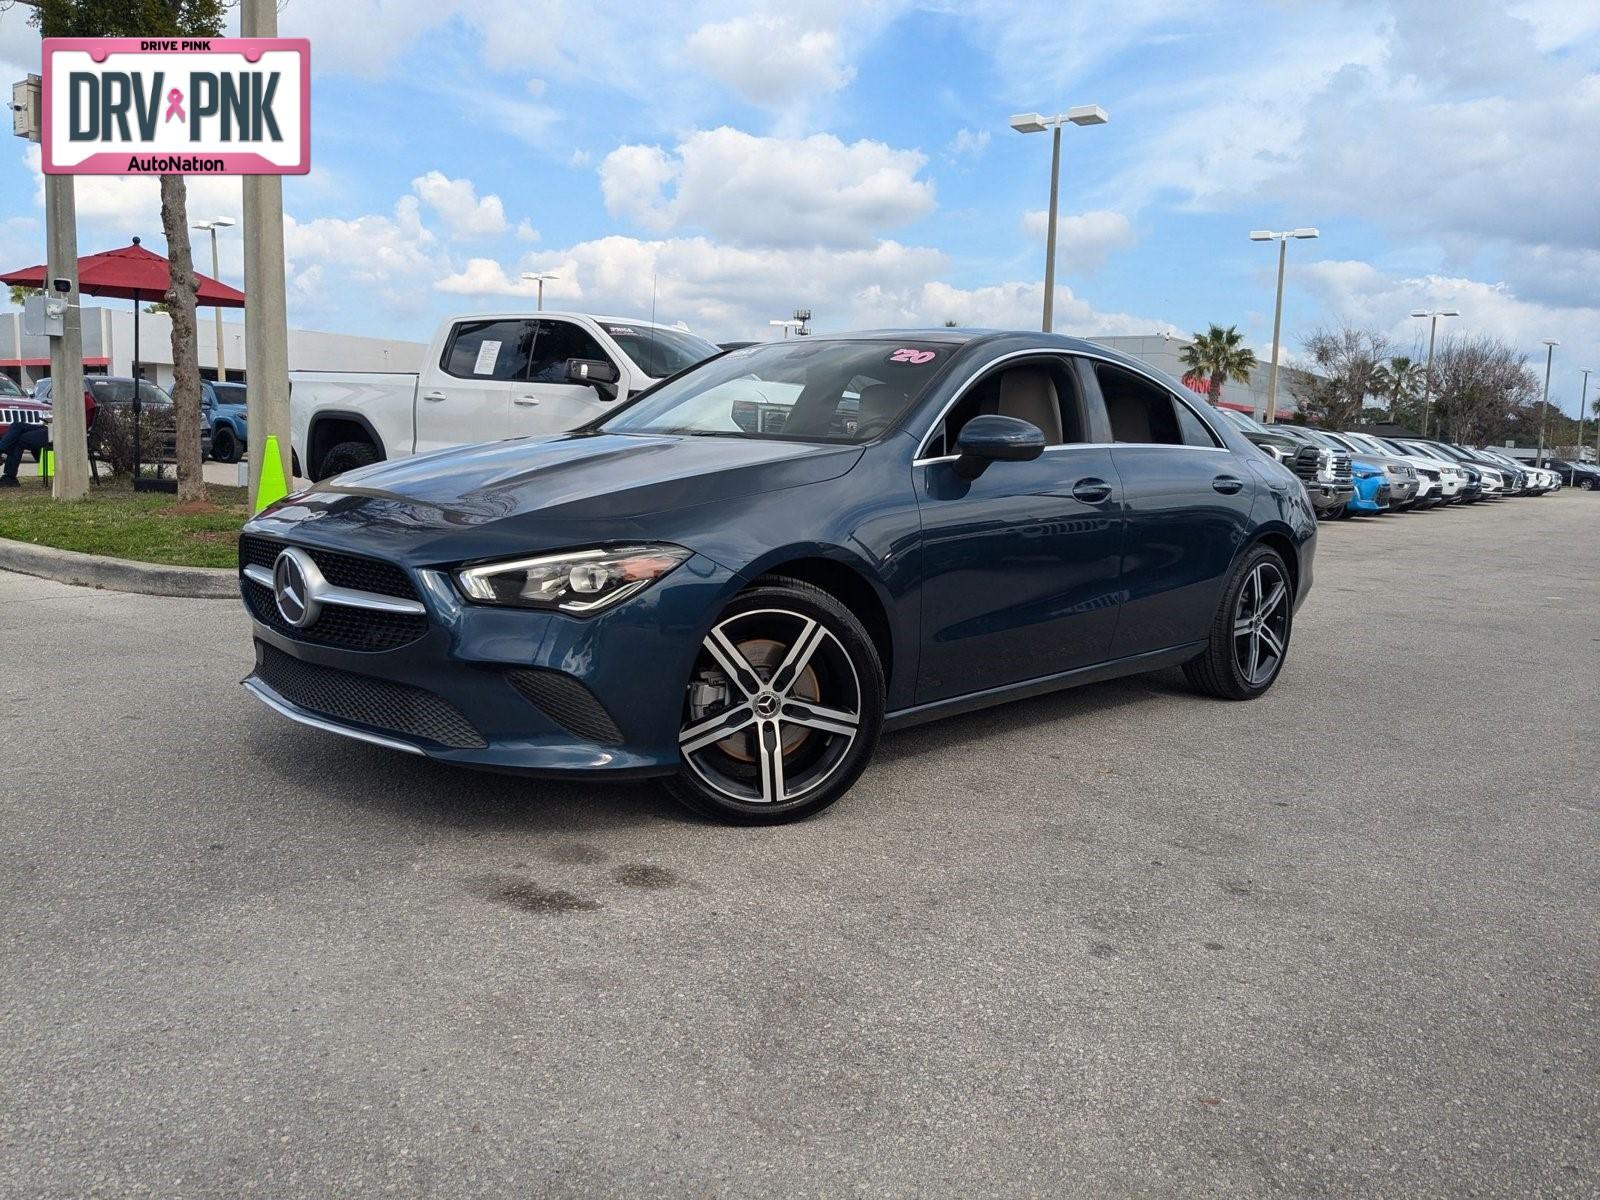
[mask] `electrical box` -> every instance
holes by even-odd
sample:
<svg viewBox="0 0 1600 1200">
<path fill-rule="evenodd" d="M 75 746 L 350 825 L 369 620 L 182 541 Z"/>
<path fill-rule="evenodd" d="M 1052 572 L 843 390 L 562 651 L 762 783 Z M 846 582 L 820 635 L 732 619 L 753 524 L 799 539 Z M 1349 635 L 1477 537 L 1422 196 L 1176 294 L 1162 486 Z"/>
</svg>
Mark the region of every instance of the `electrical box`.
<svg viewBox="0 0 1600 1200">
<path fill-rule="evenodd" d="M 41 141 L 41 76 L 29 75 L 25 80 L 14 83 L 12 91 L 13 131 L 15 135 L 36 142 Z"/>
<path fill-rule="evenodd" d="M 30 336 L 62 337 L 65 333 L 65 318 L 68 305 L 67 297 L 44 293 L 27 297 L 23 310 L 23 333 Z"/>
</svg>

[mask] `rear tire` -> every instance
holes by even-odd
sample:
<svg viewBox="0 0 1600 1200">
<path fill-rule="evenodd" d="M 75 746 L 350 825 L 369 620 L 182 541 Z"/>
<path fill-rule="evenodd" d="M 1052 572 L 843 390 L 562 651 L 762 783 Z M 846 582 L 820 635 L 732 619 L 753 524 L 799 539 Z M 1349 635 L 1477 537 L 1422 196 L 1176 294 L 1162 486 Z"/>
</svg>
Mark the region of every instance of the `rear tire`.
<svg viewBox="0 0 1600 1200">
<path fill-rule="evenodd" d="M 318 479 L 321 480 L 379 462 L 377 450 L 367 441 L 350 441 L 337 444 L 328 451 L 321 462 Z"/>
<path fill-rule="evenodd" d="M 1239 560 L 1219 605 L 1205 653 L 1183 665 L 1188 681 L 1201 692 L 1224 699 L 1249 701 L 1265 693 L 1274 683 L 1285 662 L 1292 632 L 1294 601 L 1289 572 L 1281 556 L 1265 545 L 1256 544 Z"/>
<path fill-rule="evenodd" d="M 834 596 L 804 581 L 773 576 L 737 596 L 720 615 L 705 639 L 685 688 L 679 740 L 683 750 L 679 772 L 661 783 L 673 798 L 699 814 L 725 823 L 770 825 L 804 819 L 830 806 L 847 792 L 869 763 L 882 727 L 885 683 L 877 650 L 866 630 Z"/>
</svg>

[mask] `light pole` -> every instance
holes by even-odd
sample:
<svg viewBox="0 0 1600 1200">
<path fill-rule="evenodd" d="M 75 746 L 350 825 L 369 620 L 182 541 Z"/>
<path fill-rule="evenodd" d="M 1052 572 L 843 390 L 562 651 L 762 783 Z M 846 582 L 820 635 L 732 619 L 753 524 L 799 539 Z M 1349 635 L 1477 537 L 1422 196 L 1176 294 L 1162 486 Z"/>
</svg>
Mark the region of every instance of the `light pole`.
<svg viewBox="0 0 1600 1200">
<path fill-rule="evenodd" d="M 1009 119 L 1010 127 L 1023 134 L 1053 130 L 1050 194 L 1048 214 L 1042 325 L 1043 332 L 1051 332 L 1053 328 L 1053 306 L 1061 130 L 1063 124 L 1068 123 L 1083 126 L 1107 124 L 1108 115 L 1099 105 L 1083 105 L 1071 108 L 1064 113 L 1049 117 L 1036 113 L 1016 114 Z"/>
<path fill-rule="evenodd" d="M 213 278 L 220 278 L 217 229 L 235 226 L 236 220 L 229 217 L 220 217 L 194 224 L 194 228 L 210 232 L 212 256 Z M 216 377 L 219 382 L 226 381 L 226 373 L 224 343 L 222 309 L 219 305 L 214 307 L 214 321 L 216 345 Z"/>
<path fill-rule="evenodd" d="M 1547 366 L 1544 385 L 1543 402 L 1541 413 L 1539 441 L 1536 463 L 1542 461 L 1544 454 L 1546 428 L 1549 406 L 1549 388 L 1554 348 L 1560 343 L 1554 339 L 1543 339 L 1543 344 L 1547 345 Z"/>
<path fill-rule="evenodd" d="M 537 296 L 537 310 L 542 312 L 543 302 L 543 289 L 545 280 L 554 280 L 558 278 L 557 273 L 537 273 L 525 272 L 521 274 L 522 281 L 536 281 L 538 289 Z"/>
<path fill-rule="evenodd" d="M 790 329 L 795 329 L 798 335 L 802 328 L 802 322 L 796 319 L 785 320 L 773 319 L 768 322 L 769 326 L 781 327 L 783 331 L 782 336 L 785 340 L 789 335 Z"/>
<path fill-rule="evenodd" d="M 1431 395 L 1432 371 L 1437 325 L 1439 317 L 1454 317 L 1459 315 L 1458 310 L 1418 310 L 1411 311 L 1412 318 L 1429 318 L 1431 322 L 1428 354 L 1425 372 L 1425 401 L 1423 438 L 1430 436 L 1431 416 Z"/>
<path fill-rule="evenodd" d="M 1266 425 L 1275 423 L 1277 407 L 1277 386 L 1280 358 L 1280 342 L 1287 241 L 1291 239 L 1314 239 L 1319 237 L 1319 231 L 1311 226 L 1284 231 L 1256 230 L 1249 232 L 1250 241 L 1278 241 L 1280 248 L 1278 262 L 1272 355 L 1265 420 Z"/>
<path fill-rule="evenodd" d="M 1575 443 L 1575 462 L 1581 465 L 1583 454 L 1583 430 L 1586 413 L 1588 379 L 1591 373 L 1591 369 L 1585 369 L 1581 372 L 1583 377 L 1582 394 L 1579 407 L 1579 420 Z"/>
</svg>

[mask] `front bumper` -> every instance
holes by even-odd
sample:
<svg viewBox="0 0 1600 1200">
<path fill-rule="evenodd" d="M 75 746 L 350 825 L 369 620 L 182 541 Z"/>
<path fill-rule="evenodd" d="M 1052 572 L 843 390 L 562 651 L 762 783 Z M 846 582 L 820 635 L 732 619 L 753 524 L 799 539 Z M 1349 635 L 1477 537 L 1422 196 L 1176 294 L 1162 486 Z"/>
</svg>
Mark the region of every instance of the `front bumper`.
<svg viewBox="0 0 1600 1200">
<path fill-rule="evenodd" d="M 1355 494 L 1353 486 L 1347 482 L 1332 483 L 1316 480 L 1302 480 L 1315 510 L 1320 513 L 1335 509 L 1348 503 Z"/>
<path fill-rule="evenodd" d="M 283 716 L 321 730 L 455 764 L 538 774 L 659 775 L 676 771 L 684 687 L 699 651 L 704 614 L 719 611 L 724 595 L 737 587 L 734 574 L 697 554 L 652 587 L 611 610 L 583 620 L 563 614 L 465 603 L 443 571 L 408 570 L 427 611 L 425 631 L 404 645 L 372 652 L 312 643 L 251 611 L 257 663 L 243 686 Z"/>
</svg>

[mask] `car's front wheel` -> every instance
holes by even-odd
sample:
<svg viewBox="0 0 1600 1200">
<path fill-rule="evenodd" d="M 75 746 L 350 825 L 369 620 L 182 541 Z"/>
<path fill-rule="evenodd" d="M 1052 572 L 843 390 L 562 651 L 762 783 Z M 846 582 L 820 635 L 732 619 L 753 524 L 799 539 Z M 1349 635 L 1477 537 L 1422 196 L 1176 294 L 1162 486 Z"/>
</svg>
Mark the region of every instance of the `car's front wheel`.
<svg viewBox="0 0 1600 1200">
<path fill-rule="evenodd" d="M 1183 665 L 1187 678 L 1197 689 L 1222 699 L 1251 700 L 1267 691 L 1280 673 L 1286 657 L 1292 631 L 1294 599 L 1289 574 L 1283 559 L 1270 547 L 1256 544 L 1238 563 L 1221 600 L 1205 653 Z"/>
<path fill-rule="evenodd" d="M 216 461 L 227 464 L 237 463 L 241 456 L 241 447 L 238 439 L 228 426 L 219 424 L 213 432 L 211 443 L 211 457 Z"/>
<path fill-rule="evenodd" d="M 734 823 L 771 824 L 805 818 L 834 803 L 852 786 L 870 760 L 883 720 L 884 685 L 879 656 L 870 636 L 855 617 L 830 594 L 804 581 L 774 577 L 741 594 L 725 609 L 704 639 L 685 689 L 679 738 L 682 766 L 664 785 L 673 797 L 703 815 Z"/>
</svg>

